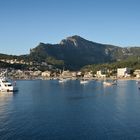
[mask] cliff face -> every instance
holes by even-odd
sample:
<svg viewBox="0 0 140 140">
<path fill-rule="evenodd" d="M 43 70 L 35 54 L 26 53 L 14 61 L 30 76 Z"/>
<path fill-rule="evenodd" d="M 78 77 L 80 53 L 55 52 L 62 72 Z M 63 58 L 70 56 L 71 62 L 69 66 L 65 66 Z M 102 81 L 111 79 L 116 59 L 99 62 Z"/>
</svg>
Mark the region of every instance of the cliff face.
<svg viewBox="0 0 140 140">
<path fill-rule="evenodd" d="M 40 43 L 38 46 L 31 50 L 30 55 L 35 61 L 47 61 L 49 57 L 50 58 L 51 58 L 55 61 L 63 61 L 66 68 L 67 67 L 69 69 L 78 69 L 86 65 L 93 64 L 109 62 L 126 59 L 127 58 L 131 56 L 135 56 L 135 55 L 139 56 L 140 54 L 140 48 L 138 47 L 127 48 L 123 48 L 111 45 L 102 44 L 89 41 L 79 36 L 73 36 L 62 40 L 59 44 L 48 44 Z"/>
</svg>

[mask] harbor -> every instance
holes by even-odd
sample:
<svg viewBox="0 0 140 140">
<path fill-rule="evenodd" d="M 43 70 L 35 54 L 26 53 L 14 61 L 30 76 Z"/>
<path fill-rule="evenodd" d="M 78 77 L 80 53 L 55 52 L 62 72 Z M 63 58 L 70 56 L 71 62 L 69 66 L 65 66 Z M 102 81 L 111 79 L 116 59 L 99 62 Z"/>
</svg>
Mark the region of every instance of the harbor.
<svg viewBox="0 0 140 140">
<path fill-rule="evenodd" d="M 0 93 L 0 133 L 1 139 L 18 139 L 20 136 L 22 140 L 30 138 L 31 139 L 87 139 L 139 139 L 140 137 L 139 124 L 140 126 L 140 115 L 139 111 L 140 101 L 140 91 L 137 87 L 137 84 L 135 80 L 118 80 L 117 86 L 104 86 L 100 80 L 92 80 L 87 84 L 80 84 L 80 80 L 70 80 L 62 84 L 57 81 L 59 80 L 17 80 L 19 91 L 15 93 Z"/>
</svg>

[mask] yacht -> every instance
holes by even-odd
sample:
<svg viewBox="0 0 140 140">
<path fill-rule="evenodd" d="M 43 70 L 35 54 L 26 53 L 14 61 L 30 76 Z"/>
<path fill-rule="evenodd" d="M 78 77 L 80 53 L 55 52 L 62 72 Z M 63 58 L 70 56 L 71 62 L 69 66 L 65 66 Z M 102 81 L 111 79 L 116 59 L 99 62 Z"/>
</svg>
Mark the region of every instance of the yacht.
<svg viewBox="0 0 140 140">
<path fill-rule="evenodd" d="M 0 91 L 3 92 L 13 92 L 18 91 L 18 89 L 16 85 L 16 82 L 13 83 L 15 84 L 11 84 L 5 77 L 1 77 L 0 80 Z"/>
</svg>

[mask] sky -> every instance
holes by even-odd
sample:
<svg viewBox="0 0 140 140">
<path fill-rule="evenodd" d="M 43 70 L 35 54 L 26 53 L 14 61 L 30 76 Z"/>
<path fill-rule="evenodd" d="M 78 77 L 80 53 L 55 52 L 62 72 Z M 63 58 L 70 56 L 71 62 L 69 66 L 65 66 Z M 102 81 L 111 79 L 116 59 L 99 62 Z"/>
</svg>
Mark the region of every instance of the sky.
<svg viewBox="0 0 140 140">
<path fill-rule="evenodd" d="M 29 54 L 30 48 L 34 48 L 41 42 L 46 43 L 50 43 L 55 44 L 60 42 L 61 40 L 74 35 L 78 35 L 88 40 L 95 42 L 106 44 L 110 44 L 119 46 L 123 47 L 134 46 L 140 46 L 140 0 L 0 0 L 0 53 L 10 54 L 14 55 Z"/>
</svg>

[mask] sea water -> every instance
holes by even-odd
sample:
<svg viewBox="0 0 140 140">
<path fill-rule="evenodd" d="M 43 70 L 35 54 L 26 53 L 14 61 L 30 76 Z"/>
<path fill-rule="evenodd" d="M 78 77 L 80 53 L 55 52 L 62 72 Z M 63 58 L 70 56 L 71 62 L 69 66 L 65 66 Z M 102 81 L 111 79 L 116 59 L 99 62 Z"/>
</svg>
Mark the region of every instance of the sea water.
<svg viewBox="0 0 140 140">
<path fill-rule="evenodd" d="M 86 84 L 80 84 L 80 80 L 70 80 L 64 83 L 60 83 L 56 80 L 34 80 L 30 81 L 17 81 L 19 91 L 15 93 L 0 93 L 0 140 L 67 140 L 91 140 L 95 139 L 112 140 L 126 139 L 127 140 L 136 139 L 140 139 L 140 90 L 139 90 L 135 80 L 128 81 L 124 80 L 118 80 L 117 85 L 109 86 L 104 86 L 101 81 L 91 81 Z"/>
</svg>

